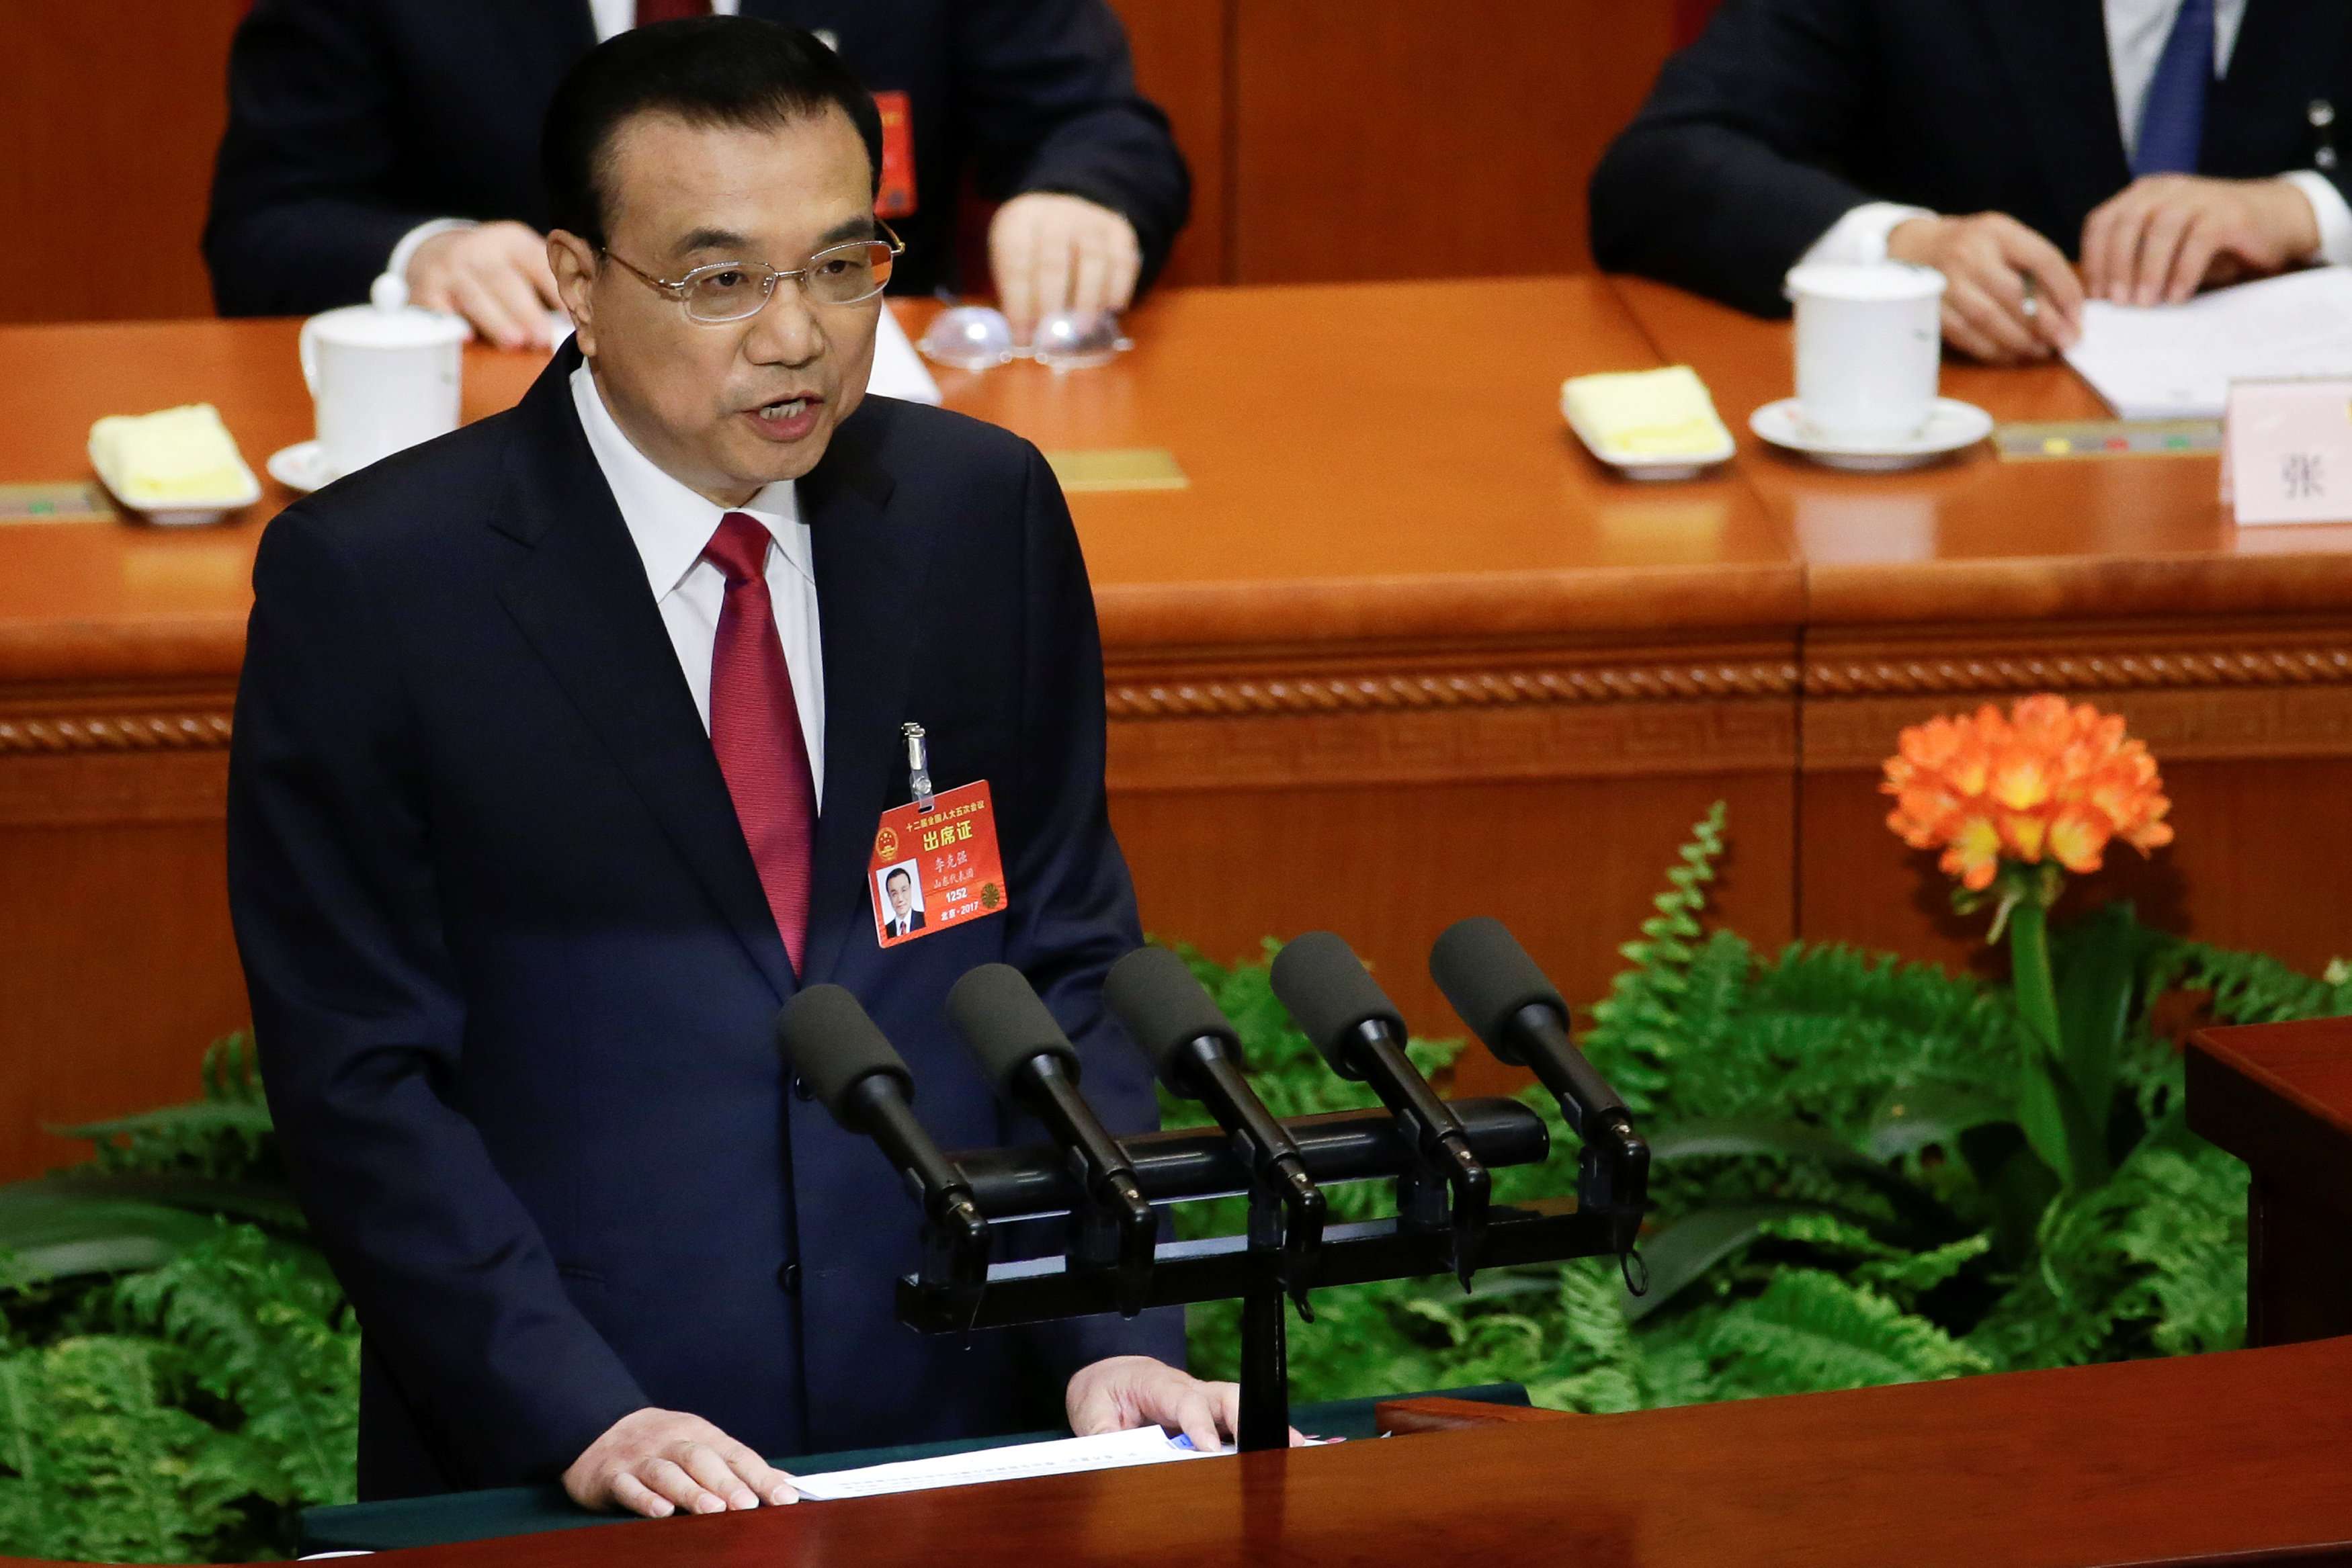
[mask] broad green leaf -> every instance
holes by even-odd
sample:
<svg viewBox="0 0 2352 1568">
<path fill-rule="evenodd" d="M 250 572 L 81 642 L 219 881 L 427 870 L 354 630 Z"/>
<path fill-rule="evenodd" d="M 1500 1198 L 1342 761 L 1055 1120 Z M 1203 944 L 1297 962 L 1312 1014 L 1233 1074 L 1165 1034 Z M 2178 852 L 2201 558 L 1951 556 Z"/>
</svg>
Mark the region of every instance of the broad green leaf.
<svg viewBox="0 0 2352 1568">
<path fill-rule="evenodd" d="M 37 1181 L 0 1189 L 0 1288 L 15 1288 L 37 1281 L 155 1267 L 218 1235 L 218 1224 L 212 1217 L 159 1204 L 120 1198 L 85 1198 L 58 1191 L 53 1184 Z"/>
<path fill-rule="evenodd" d="M 1768 1203 L 1721 1207 L 1702 1210 L 1669 1226 L 1642 1245 L 1641 1255 L 1648 1269 L 1648 1290 L 1639 1297 L 1622 1291 L 1620 1301 L 1629 1322 L 1637 1322 L 1652 1314 L 1711 1270 L 1756 1240 L 1771 1222 L 1798 1214 L 1822 1211 L 1824 1206 L 1796 1203 Z"/>
<path fill-rule="evenodd" d="M 1821 1129 L 1801 1122 L 1741 1118 L 1702 1118 L 1677 1123 L 1650 1136 L 1654 1165 L 1670 1165 L 1678 1160 L 1711 1156 L 1767 1156 L 1813 1161 L 1864 1180 L 1879 1189 L 1915 1219 L 1952 1228 L 1949 1213 L 1937 1200 L 1882 1161 Z"/>
<path fill-rule="evenodd" d="M 2137 985 L 2137 975 L 2148 938 L 2127 901 L 2109 903 L 2067 935 L 2065 968 L 2057 977 L 2057 1003 L 2063 1069 L 2085 1113 L 2095 1125 L 2105 1125 L 2105 1110 L 2114 1094 L 2116 1066 Z"/>
<path fill-rule="evenodd" d="M 1931 1084 L 1897 1091 L 1881 1106 L 1864 1136 L 1864 1150 L 1878 1160 L 1892 1161 L 1932 1145 L 1952 1145 L 1961 1134 L 1976 1127 L 2013 1119 L 2016 1108 L 2000 1098 L 1988 1092 Z"/>
</svg>

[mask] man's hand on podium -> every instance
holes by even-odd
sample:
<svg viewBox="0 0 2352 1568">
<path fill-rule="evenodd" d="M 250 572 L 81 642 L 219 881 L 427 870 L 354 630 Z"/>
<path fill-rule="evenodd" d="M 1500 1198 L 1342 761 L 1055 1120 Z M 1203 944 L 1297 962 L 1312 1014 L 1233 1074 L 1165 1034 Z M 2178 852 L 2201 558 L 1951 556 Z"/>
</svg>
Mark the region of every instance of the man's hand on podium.
<svg viewBox="0 0 2352 1568">
<path fill-rule="evenodd" d="M 791 1476 L 769 1466 L 753 1451 L 700 1416 L 648 1406 L 623 1417 L 594 1442 L 562 1476 L 564 1490 L 581 1506 L 599 1512 L 620 1508 L 655 1519 L 682 1511 L 702 1514 L 797 1502 Z"/>
<path fill-rule="evenodd" d="M 1201 1452 L 1213 1452 L 1234 1437 L 1239 1427 L 1240 1388 L 1234 1382 L 1206 1382 L 1150 1356 L 1132 1355 L 1107 1358 L 1078 1370 L 1066 1387 L 1066 1408 L 1074 1436 L 1087 1437 L 1156 1425 L 1179 1430 Z M 1291 1446 L 1303 1446 L 1306 1440 L 1295 1428 L 1288 1434 Z"/>
</svg>

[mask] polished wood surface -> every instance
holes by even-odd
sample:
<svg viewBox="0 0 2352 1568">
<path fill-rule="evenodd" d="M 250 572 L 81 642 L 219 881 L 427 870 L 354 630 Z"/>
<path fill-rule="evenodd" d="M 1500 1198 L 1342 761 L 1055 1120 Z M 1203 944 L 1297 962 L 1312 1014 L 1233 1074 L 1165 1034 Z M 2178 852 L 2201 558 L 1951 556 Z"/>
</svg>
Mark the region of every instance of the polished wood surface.
<svg viewBox="0 0 2352 1568">
<path fill-rule="evenodd" d="M 1479 1400 L 1442 1397 L 1424 1397 L 1378 1402 L 1374 1410 L 1375 1428 L 1382 1437 L 1423 1435 L 1497 1426 L 1538 1424 L 1579 1420 L 1574 1414 L 1529 1405 L 1515 1406 Z"/>
<path fill-rule="evenodd" d="M 1920 475 L 1872 478 L 1817 472 L 1757 448 L 1699 483 L 1639 486 L 1603 471 L 1561 429 L 1556 398 L 1563 376 L 1687 358 L 1700 365 L 1734 424 L 1784 384 L 1788 330 L 1638 286 L 1582 278 L 1169 291 L 1137 314 L 1137 349 L 1112 366 L 1059 377 L 1029 365 L 941 377 L 949 402 L 1057 450 L 1164 447 L 1189 476 L 1185 489 L 1073 496 L 1106 637 L 1112 810 L 1152 932 L 1227 959 L 1313 925 L 1344 930 L 1424 1033 L 1459 1034 L 1423 970 L 1429 940 L 1460 915 L 1500 913 L 1579 999 L 1601 996 L 1688 824 L 1723 798 L 1734 826 L 1717 917 L 1769 950 L 1801 933 L 1962 963 L 1983 959 L 1980 931 L 1949 915 L 1944 880 L 1885 831 L 1874 771 L 1905 722 L 2050 685 L 2121 709 L 2163 760 L 2181 841 L 2149 863 L 2122 852 L 2078 895 L 2132 894 L 2159 925 L 2320 965 L 2352 927 L 2352 884 L 2306 871 L 2352 858 L 2352 814 L 2314 809 L 2352 784 L 2352 541 L 2326 528 L 2243 538 L 2220 522 L 2202 461 L 2003 466 L 1986 455 Z M 274 486 L 248 516 L 215 530 L 79 524 L 0 528 L 0 839 L 10 917 L 44 922 L 44 941 L 0 949 L 0 988 L 40 999 L 0 1019 L 0 1062 L 32 1062 L 72 1037 L 82 1055 L 66 1080 L 0 1072 L 0 1174 L 68 1156 L 31 1130 L 183 1094 L 201 1039 L 240 1021 L 216 880 L 223 751 L 258 527 L 288 497 Z M 216 401 L 253 462 L 308 432 L 289 322 L 0 329 L 0 482 L 77 477 L 91 418 L 194 398 Z M 2007 416 L 2081 412 L 2086 393 L 2051 371 L 1954 373 L 1954 385 Z M 539 367 L 478 350 L 467 360 L 469 413 L 510 403 Z M 138 921 L 110 902 L 151 867 L 195 913 Z M 1485 1092 L 1512 1080 L 1474 1052 L 1457 1087 Z M 54 897 L 70 867 L 108 902 Z M 108 998 L 100 1036 L 77 1026 L 91 996 Z"/>
<path fill-rule="evenodd" d="M 1805 580 L 1796 924 L 1801 933 L 1958 965 L 1982 960 L 1982 921 L 1953 916 L 1929 855 L 1906 851 L 1884 827 L 1877 768 L 1904 724 L 2050 688 L 2122 714 L 2162 763 L 2179 839 L 2152 862 L 2119 850 L 2074 899 L 2132 898 L 2166 928 L 2273 954 L 2313 970 L 2346 950 L 2352 922 L 2352 883 L 2305 875 L 2302 868 L 2352 859 L 2352 815 L 2315 808 L 2352 788 L 2352 527 L 2237 529 L 2218 502 L 2218 462 L 2209 455 L 2006 464 L 1985 446 L 1946 465 L 1890 476 L 1836 473 L 1763 444 L 1747 428 L 1752 412 L 1792 390 L 1791 330 L 1643 280 L 1616 279 L 1617 290 L 1663 360 L 1696 367 L 1739 444 L 1738 472 L 1792 542 Z M 2098 399 L 2063 364 L 2001 371 L 1948 361 L 1943 391 L 2013 422 L 2103 417 Z"/>
<path fill-rule="evenodd" d="M 1342 1568 L 1418 1561 L 1618 1568 L 2059 1568 L 2352 1562 L 2352 1341 L 1560 1420 L 686 1520 L 631 1523 L 379 1554 L 386 1568 L 740 1568 L 786 1563 L 799 1568 L 1033 1568 L 1043 1562 L 1113 1568 Z"/>
<path fill-rule="evenodd" d="M 1416 0 L 1353 0 L 1341 17 L 1326 0 L 1240 0 L 1234 42 L 1234 282 L 1255 283 L 1554 273 L 1591 267 L 1584 190 L 1605 147 L 1640 106 L 1670 47 L 1675 11 L 1668 0 L 1461 0 L 1437 6 Z"/>
<path fill-rule="evenodd" d="M 0 211 L 13 217 L 0 256 L 0 322 L 185 317 L 211 313 L 211 295 L 198 248 L 214 154 L 226 115 L 225 77 L 229 37 L 249 0 L 146 0 L 130 8 L 76 0 L 10 0 L 0 11 L 0 46 L 6 47 L 6 130 L 0 137 Z"/>
<path fill-rule="evenodd" d="M 2249 1217 L 2249 1343 L 2276 1345 L 2352 1333 L 2352 1019 L 2205 1030 L 2190 1040 L 2187 1061 L 2189 1118 L 2192 1130 L 2246 1162 L 2252 1176 Z"/>
</svg>

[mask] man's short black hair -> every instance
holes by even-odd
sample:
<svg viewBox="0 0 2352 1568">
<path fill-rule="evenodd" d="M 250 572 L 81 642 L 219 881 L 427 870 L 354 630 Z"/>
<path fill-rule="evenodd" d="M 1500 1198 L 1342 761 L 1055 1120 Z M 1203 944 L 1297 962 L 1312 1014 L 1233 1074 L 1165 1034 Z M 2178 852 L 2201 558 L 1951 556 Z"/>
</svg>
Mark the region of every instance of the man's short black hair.
<svg viewBox="0 0 2352 1568">
<path fill-rule="evenodd" d="M 757 18 L 713 16 L 654 24 L 624 31 L 595 47 L 572 68 L 554 95 L 541 133 L 541 172 L 550 199 L 551 225 L 576 234 L 600 248 L 605 244 L 610 194 L 603 183 L 615 133 L 626 120 L 646 112 L 669 114 L 694 125 L 772 129 L 824 114 L 829 105 L 844 111 L 863 139 L 877 188 L 881 143 L 880 118 L 873 98 L 830 47 L 804 30 Z"/>
<path fill-rule="evenodd" d="M 902 867 L 891 869 L 886 875 L 885 881 L 886 888 L 893 882 L 902 880 L 908 882 L 911 887 L 911 875 Z"/>
</svg>

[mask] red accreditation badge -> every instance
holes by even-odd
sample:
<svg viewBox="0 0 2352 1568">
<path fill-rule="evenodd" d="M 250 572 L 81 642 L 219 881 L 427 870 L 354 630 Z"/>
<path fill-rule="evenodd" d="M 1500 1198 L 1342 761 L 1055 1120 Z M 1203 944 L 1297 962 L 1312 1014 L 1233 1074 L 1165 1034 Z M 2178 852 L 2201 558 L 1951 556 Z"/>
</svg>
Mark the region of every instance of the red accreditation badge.
<svg viewBox="0 0 2352 1568">
<path fill-rule="evenodd" d="M 983 780 L 936 795 L 928 811 L 915 802 L 883 814 L 869 866 L 869 885 L 880 946 L 887 948 L 969 921 L 1003 913 L 1008 902 L 989 785 Z"/>
<path fill-rule="evenodd" d="M 886 91 L 874 94 L 882 130 L 882 159 L 875 209 L 877 215 L 887 219 L 909 216 L 917 211 L 917 191 L 910 102 L 907 92 Z"/>
</svg>

